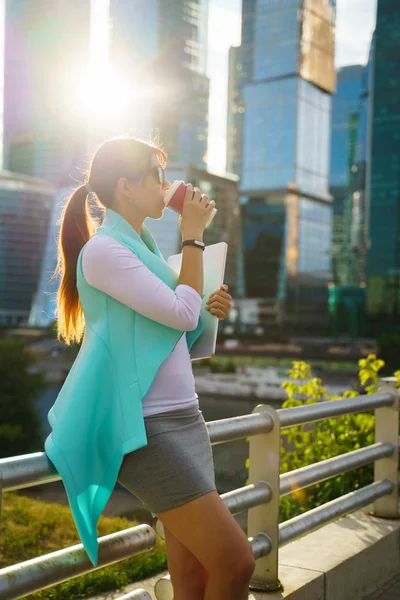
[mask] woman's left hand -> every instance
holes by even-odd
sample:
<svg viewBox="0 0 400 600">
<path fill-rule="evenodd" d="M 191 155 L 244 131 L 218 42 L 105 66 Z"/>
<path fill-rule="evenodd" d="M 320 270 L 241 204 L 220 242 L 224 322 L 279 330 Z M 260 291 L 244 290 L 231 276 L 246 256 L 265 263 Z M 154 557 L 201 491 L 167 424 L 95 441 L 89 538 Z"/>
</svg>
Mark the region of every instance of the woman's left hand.
<svg viewBox="0 0 400 600">
<path fill-rule="evenodd" d="M 228 289 L 228 285 L 224 284 L 217 291 L 210 295 L 208 300 L 206 304 L 206 310 L 215 315 L 221 320 L 226 318 L 231 308 L 231 303 L 232 297 L 227 293 Z"/>
</svg>

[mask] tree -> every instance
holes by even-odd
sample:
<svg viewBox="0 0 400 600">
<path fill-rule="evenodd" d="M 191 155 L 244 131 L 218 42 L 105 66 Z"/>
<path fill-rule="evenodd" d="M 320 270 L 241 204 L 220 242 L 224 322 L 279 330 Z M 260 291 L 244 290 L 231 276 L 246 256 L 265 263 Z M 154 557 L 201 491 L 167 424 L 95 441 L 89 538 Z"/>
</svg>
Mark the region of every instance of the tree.
<svg viewBox="0 0 400 600">
<path fill-rule="evenodd" d="M 43 450 L 43 436 L 40 417 L 35 402 L 46 385 L 44 373 L 32 371 L 36 361 L 33 355 L 21 340 L 0 339 L 0 458 L 18 455 Z"/>
</svg>

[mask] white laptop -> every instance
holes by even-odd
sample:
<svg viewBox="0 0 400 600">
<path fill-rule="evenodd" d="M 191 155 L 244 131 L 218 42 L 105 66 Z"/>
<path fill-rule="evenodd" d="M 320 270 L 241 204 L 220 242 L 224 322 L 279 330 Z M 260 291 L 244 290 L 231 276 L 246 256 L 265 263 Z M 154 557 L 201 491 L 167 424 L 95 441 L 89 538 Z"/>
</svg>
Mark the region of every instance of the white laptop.
<svg viewBox="0 0 400 600">
<path fill-rule="evenodd" d="M 206 304 L 210 295 L 215 291 L 219 290 L 224 281 L 228 245 L 225 241 L 206 246 L 203 255 L 203 260 L 204 282 L 202 307 L 205 309 Z M 204 321 L 204 329 L 202 333 L 193 345 L 190 351 L 191 360 L 196 360 L 208 358 L 215 354 L 219 320 L 217 316 L 206 310 L 201 310 Z M 182 253 L 168 257 L 167 263 L 179 274 L 181 269 Z"/>
</svg>

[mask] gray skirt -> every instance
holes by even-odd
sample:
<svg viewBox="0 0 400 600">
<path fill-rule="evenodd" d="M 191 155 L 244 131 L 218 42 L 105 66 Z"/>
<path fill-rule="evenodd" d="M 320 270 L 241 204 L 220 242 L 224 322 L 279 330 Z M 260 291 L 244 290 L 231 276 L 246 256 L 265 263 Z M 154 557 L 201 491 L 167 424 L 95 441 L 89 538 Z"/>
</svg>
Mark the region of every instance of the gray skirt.
<svg viewBox="0 0 400 600">
<path fill-rule="evenodd" d="M 124 456 L 117 480 L 120 484 L 141 500 L 145 508 L 154 514 L 175 508 L 216 489 L 213 456 L 207 427 L 201 411 L 197 406 L 194 406 L 144 417 L 148 444 L 141 448 Z"/>
</svg>

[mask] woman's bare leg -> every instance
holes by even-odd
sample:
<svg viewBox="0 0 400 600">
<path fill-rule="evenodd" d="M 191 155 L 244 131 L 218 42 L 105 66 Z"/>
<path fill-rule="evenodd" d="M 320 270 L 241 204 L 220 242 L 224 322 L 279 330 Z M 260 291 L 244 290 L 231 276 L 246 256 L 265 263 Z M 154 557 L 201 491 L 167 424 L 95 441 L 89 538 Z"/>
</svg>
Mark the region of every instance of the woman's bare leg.
<svg viewBox="0 0 400 600">
<path fill-rule="evenodd" d="M 174 600 L 204 600 L 204 596 L 208 575 L 204 567 L 190 551 L 164 526 L 168 568 L 174 593 Z"/>
<path fill-rule="evenodd" d="M 204 567 L 208 575 L 208 579 L 205 590 L 204 600 L 248 600 L 249 583 L 255 567 L 255 563 L 251 546 L 246 536 L 227 508 L 217 492 L 213 491 L 202 496 L 179 507 L 156 514 L 162 523 L 183 546 L 187 548 Z"/>
</svg>

